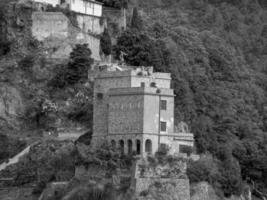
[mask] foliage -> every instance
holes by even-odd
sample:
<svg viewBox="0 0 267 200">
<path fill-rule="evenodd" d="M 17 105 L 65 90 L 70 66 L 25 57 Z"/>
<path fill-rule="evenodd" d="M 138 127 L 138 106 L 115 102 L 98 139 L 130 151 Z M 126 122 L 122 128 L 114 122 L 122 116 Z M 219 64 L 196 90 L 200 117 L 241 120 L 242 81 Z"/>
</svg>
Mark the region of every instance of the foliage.
<svg viewBox="0 0 267 200">
<path fill-rule="evenodd" d="M 92 183 L 85 186 L 80 186 L 76 188 L 75 188 L 68 194 L 64 198 L 64 199 L 69 200 L 88 200 L 86 199 L 95 200 L 115 200 L 116 198 L 115 193 L 116 195 L 116 190 L 114 186 L 111 184 L 110 183 L 106 184 L 92 184 Z"/>
<path fill-rule="evenodd" d="M 101 50 L 106 56 L 111 54 L 112 48 L 111 38 L 107 28 L 105 28 L 103 33 L 100 39 L 100 46 Z"/>
<path fill-rule="evenodd" d="M 11 158 L 21 151 L 26 147 L 26 142 L 22 140 L 19 140 L 15 138 L 9 137 L 7 135 L 0 133 L 0 147 L 1 145 L 0 152 L 0 163 L 7 161 L 10 157 Z"/>
<path fill-rule="evenodd" d="M 109 169 L 111 173 L 113 171 L 114 171 L 119 168 L 126 168 L 126 169 L 131 167 L 133 159 L 132 155 L 122 155 L 120 149 L 115 149 L 111 147 L 107 144 L 103 144 L 101 147 L 96 149 L 96 150 L 89 146 L 83 145 L 85 144 L 81 144 L 78 146 L 79 158 L 81 159 L 78 159 L 77 164 L 92 165 L 97 165 L 105 169 Z"/>
<path fill-rule="evenodd" d="M 120 36 L 114 52 L 118 56 L 120 51 L 126 52 L 125 60 L 129 65 L 148 66 L 154 65 L 157 71 L 171 72 L 173 80 L 173 87 L 176 95 L 175 104 L 176 121 L 186 121 L 195 135 L 197 149 L 200 154 L 209 152 L 218 159 L 218 177 L 216 182 L 226 195 L 240 192 L 240 181 L 255 181 L 256 187 L 261 191 L 267 192 L 267 184 L 260 176 L 266 177 L 266 153 L 266 114 L 267 90 L 266 55 L 265 50 L 266 39 L 264 32 L 264 26 L 266 22 L 264 6 L 256 1 L 177 1 L 168 5 L 162 0 L 150 2 L 145 0 L 139 3 L 144 11 L 144 29 L 137 33 L 133 30 L 129 30 Z M 223 165 L 233 159 L 233 166 Z"/>
<path fill-rule="evenodd" d="M 146 35 L 142 33 L 133 31 L 126 31 L 122 33 L 122 34 L 117 40 L 117 44 L 114 48 L 114 52 L 115 52 L 117 58 L 119 58 L 121 51 L 125 53 L 126 54 L 124 57 L 126 62 L 131 65 L 136 66 L 140 66 L 149 65 L 149 62 L 150 64 L 152 59 L 151 56 L 151 49 L 153 48 L 153 44 L 150 38 Z"/>
<path fill-rule="evenodd" d="M 86 79 L 88 75 L 88 70 L 89 70 L 92 63 L 93 63 L 93 59 L 91 57 L 92 52 L 91 51 L 88 47 L 88 44 L 77 44 L 73 50 L 70 54 L 70 61 L 68 64 L 66 75 L 67 83 L 70 84 L 74 84 L 81 80 L 82 79 Z"/>
<path fill-rule="evenodd" d="M 82 123 L 86 124 L 87 127 L 92 127 L 93 113 L 93 103 L 92 105 L 93 99 L 92 101 L 93 92 L 91 87 L 81 87 L 80 89 L 73 98 L 68 101 L 69 105 L 67 111 L 67 117 L 72 120 Z"/>
<path fill-rule="evenodd" d="M 87 79 L 88 71 L 89 70 L 92 63 L 93 63 L 93 59 L 91 57 L 92 51 L 88 48 L 88 44 L 77 44 L 73 50 L 70 54 L 70 60 L 68 64 L 66 65 L 59 65 L 55 76 L 49 81 L 48 86 L 61 89 L 67 86 L 68 85 L 72 85 L 78 83 L 79 81 L 83 81 Z"/>
<path fill-rule="evenodd" d="M 128 0 L 98 0 L 96 1 L 100 2 L 104 4 L 104 6 L 108 7 L 117 8 L 127 8 L 128 6 Z"/>
<path fill-rule="evenodd" d="M 143 28 L 143 22 L 141 18 L 138 13 L 138 9 L 135 7 L 133 10 L 133 12 L 131 22 L 131 29 L 135 29 L 137 31 L 141 31 Z"/>
<path fill-rule="evenodd" d="M 77 141 L 78 143 L 82 143 L 89 146 L 91 143 L 92 135 L 92 131 L 89 131 L 87 132 L 83 135 L 78 138 Z"/>
<path fill-rule="evenodd" d="M 19 63 L 19 66 L 22 70 L 29 71 L 33 68 L 35 58 L 34 55 L 29 55 L 25 56 Z"/>
<path fill-rule="evenodd" d="M 50 141 L 46 141 L 44 142 L 35 144 L 31 148 L 29 153 L 18 163 L 7 168 L 3 173 L 7 176 L 11 175 L 15 177 L 14 185 L 19 186 L 30 183 L 34 183 L 38 180 L 40 189 L 42 189 L 43 182 L 46 183 L 52 181 L 65 181 L 69 180 L 73 177 L 75 169 L 75 165 L 76 151 L 75 146 L 71 143 L 66 142 Z"/>
<path fill-rule="evenodd" d="M 216 159 L 214 159 L 210 157 L 205 157 L 207 158 L 202 158 L 198 161 L 195 161 L 195 162 L 191 160 L 188 164 L 187 174 L 191 183 L 200 182 L 204 182 L 202 181 L 208 182 L 214 187 L 217 192 L 223 191 L 224 195 L 228 197 L 234 194 L 235 195 L 240 195 L 242 190 L 242 183 L 240 175 L 239 166 L 235 164 L 237 163 L 235 160 L 231 161 L 227 164 L 223 163 L 220 161 Z"/>
<path fill-rule="evenodd" d="M 0 40 L 0 56 L 3 56 L 9 53 L 10 52 L 10 48 L 11 42 L 2 40 Z"/>
</svg>

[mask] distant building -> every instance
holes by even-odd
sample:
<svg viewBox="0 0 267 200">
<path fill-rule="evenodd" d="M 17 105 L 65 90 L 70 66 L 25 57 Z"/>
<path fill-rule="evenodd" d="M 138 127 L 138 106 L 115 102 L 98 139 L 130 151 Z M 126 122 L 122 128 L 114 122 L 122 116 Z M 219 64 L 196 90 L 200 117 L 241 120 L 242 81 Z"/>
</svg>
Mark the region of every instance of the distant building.
<svg viewBox="0 0 267 200">
<path fill-rule="evenodd" d="M 179 153 L 181 148 L 185 146 L 193 146 L 194 141 L 193 134 L 185 132 L 174 132 L 174 90 L 170 88 L 171 84 L 171 75 L 168 73 L 159 73 L 153 72 L 153 67 L 147 68 L 127 69 L 123 69 L 116 67 L 105 67 L 99 67 L 100 72 L 94 77 L 94 102 L 93 139 L 92 143 L 99 146 L 103 141 L 107 140 L 112 146 L 120 148 L 123 152 L 128 153 L 135 152 L 142 155 L 149 154 L 154 154 L 163 145 L 169 146 L 171 153 Z"/>
<path fill-rule="evenodd" d="M 94 0 L 32 0 L 35 2 L 43 3 L 52 5 L 54 7 L 58 5 L 60 6 L 67 7 L 72 11 L 83 14 L 95 16 L 100 17 L 102 16 L 102 5 L 101 3 Z"/>
</svg>

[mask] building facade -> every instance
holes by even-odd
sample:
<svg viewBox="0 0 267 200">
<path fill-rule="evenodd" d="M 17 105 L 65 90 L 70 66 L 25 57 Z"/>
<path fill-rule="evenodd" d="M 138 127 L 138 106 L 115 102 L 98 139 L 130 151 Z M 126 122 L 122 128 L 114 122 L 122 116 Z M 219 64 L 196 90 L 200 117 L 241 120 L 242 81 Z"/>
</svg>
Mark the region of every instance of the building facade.
<svg viewBox="0 0 267 200">
<path fill-rule="evenodd" d="M 75 12 L 78 13 L 88 15 L 99 17 L 103 16 L 102 15 L 102 5 L 101 3 L 94 0 L 32 0 L 35 2 L 47 4 L 49 4 L 55 7 L 56 6 L 60 6 L 69 8 L 70 10 Z"/>
<path fill-rule="evenodd" d="M 105 70 L 95 76 L 94 83 L 94 103 L 93 144 L 100 144 L 106 140 L 113 146 L 119 148 L 126 153 L 130 153 L 135 152 L 142 155 L 149 154 L 153 154 L 158 151 L 161 145 L 165 145 L 169 146 L 172 153 L 179 153 L 181 146 L 193 146 L 193 134 L 185 132 L 174 133 L 174 93 L 171 87 L 171 75 L 168 73 L 157 73 L 153 72 L 153 68 L 138 68 L 136 69 L 119 70 L 111 71 Z"/>
</svg>

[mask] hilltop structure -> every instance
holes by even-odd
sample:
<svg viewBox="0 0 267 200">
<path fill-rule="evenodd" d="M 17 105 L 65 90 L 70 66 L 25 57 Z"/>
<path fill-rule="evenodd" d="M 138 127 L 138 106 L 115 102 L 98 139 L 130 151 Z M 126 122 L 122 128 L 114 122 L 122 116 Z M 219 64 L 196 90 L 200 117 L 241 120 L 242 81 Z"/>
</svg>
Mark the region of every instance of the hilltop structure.
<svg viewBox="0 0 267 200">
<path fill-rule="evenodd" d="M 100 66 L 91 73 L 94 78 L 94 106 L 93 129 L 93 139 L 92 144 L 97 145 L 102 144 L 106 139 L 112 146 L 120 148 L 122 152 L 129 153 L 135 152 L 140 155 L 153 154 L 162 146 L 169 146 L 171 154 L 180 153 L 183 146 L 193 146 L 194 141 L 193 134 L 187 132 L 187 128 L 180 128 L 181 132 L 175 132 L 174 119 L 174 92 L 171 88 L 171 75 L 168 73 L 161 73 L 153 72 L 153 67 L 145 68 L 144 67 L 135 69 L 129 68 L 122 68 L 118 66 Z"/>
</svg>

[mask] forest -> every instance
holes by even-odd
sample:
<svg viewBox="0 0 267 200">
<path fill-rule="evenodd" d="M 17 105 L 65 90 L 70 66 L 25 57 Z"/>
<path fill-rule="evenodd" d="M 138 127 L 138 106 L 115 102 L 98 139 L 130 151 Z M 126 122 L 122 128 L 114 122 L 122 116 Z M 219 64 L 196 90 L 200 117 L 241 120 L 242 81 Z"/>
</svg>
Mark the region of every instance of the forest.
<svg viewBox="0 0 267 200">
<path fill-rule="evenodd" d="M 168 72 L 172 74 L 174 91 L 176 95 L 175 104 L 176 122 L 185 121 L 191 126 L 191 132 L 195 133 L 196 151 L 201 154 L 212 155 L 212 160 L 205 158 L 189 165 L 188 173 L 191 182 L 208 181 L 219 191 L 223 191 L 223 195 L 228 196 L 241 193 L 245 183 L 253 184 L 260 193 L 267 193 L 267 78 L 267 14 L 265 1 L 249 0 L 245 1 L 211 0 L 203 1 L 189 0 L 170 0 L 166 1 L 146 0 L 135 4 L 128 30 L 122 33 L 113 49 L 114 55 L 118 57 L 121 50 L 126 53 L 125 59 L 128 64 L 136 66 L 154 66 L 157 71 Z"/>
</svg>

